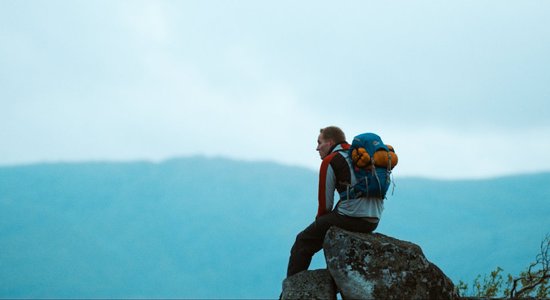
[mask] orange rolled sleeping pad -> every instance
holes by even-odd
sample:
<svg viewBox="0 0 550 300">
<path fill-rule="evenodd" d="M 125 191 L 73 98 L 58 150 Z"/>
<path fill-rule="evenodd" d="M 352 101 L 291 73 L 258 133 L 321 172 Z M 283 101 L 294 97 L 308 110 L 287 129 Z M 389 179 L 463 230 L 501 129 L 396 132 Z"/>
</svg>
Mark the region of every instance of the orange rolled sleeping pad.
<svg viewBox="0 0 550 300">
<path fill-rule="evenodd" d="M 393 147 L 390 145 L 386 145 L 390 150 L 391 151 L 380 150 L 376 152 L 373 156 L 374 159 L 374 163 L 376 167 L 382 167 L 387 168 L 390 164 L 391 163 L 391 168 L 389 169 L 392 169 L 396 166 L 398 162 L 398 158 L 394 151 Z M 390 161 L 391 158 L 391 162 Z"/>
<path fill-rule="evenodd" d="M 357 148 L 359 149 L 354 149 L 352 152 L 352 158 L 353 162 L 357 167 L 362 168 L 369 166 L 371 160 L 370 156 L 364 148 Z"/>
</svg>

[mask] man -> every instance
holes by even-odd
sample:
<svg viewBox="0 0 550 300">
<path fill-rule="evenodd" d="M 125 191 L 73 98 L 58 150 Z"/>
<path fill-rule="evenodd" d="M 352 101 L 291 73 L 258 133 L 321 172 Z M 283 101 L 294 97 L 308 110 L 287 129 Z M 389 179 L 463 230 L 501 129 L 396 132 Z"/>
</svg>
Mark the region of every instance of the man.
<svg viewBox="0 0 550 300">
<path fill-rule="evenodd" d="M 308 269 L 314 254 L 321 250 L 325 235 L 330 227 L 334 226 L 351 231 L 367 233 L 374 231 L 378 225 L 383 209 L 383 198 L 377 198 L 341 199 L 333 210 L 334 191 L 344 192 L 350 184 L 355 184 L 356 179 L 352 168 L 352 164 L 347 151 L 350 146 L 346 141 L 345 134 L 339 127 L 330 126 L 320 130 L 317 143 L 317 150 L 322 160 L 319 177 L 318 208 L 317 216 L 314 222 L 296 236 L 296 240 L 291 250 L 287 272 L 287 277 Z"/>
</svg>

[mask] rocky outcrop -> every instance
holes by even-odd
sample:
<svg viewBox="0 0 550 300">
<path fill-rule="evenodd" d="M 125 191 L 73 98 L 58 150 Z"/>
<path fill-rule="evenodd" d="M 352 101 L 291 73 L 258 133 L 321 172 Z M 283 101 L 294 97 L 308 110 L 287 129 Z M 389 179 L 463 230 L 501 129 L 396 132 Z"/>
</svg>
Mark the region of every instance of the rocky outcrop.
<svg viewBox="0 0 550 300">
<path fill-rule="evenodd" d="M 420 247 L 412 243 L 403 241 L 380 234 L 365 234 L 349 232 L 333 226 L 326 234 L 323 246 L 328 270 L 305 271 L 285 279 L 283 287 L 282 299 L 335 299 L 337 289 L 345 299 L 459 299 L 452 282 L 437 266 L 427 260 Z"/>
<path fill-rule="evenodd" d="M 287 278 L 283 282 L 283 292 L 280 299 L 336 299 L 336 287 L 332 278 L 328 270 L 324 269 L 319 270 L 309 271 L 304 271 Z"/>
<path fill-rule="evenodd" d="M 328 268 L 341 293 L 343 298 L 356 299 L 458 299 L 452 281 L 435 265 L 426 259 L 420 247 L 412 243 L 403 241 L 380 234 L 364 234 L 345 231 L 333 226 L 326 235 L 323 247 Z"/>
</svg>

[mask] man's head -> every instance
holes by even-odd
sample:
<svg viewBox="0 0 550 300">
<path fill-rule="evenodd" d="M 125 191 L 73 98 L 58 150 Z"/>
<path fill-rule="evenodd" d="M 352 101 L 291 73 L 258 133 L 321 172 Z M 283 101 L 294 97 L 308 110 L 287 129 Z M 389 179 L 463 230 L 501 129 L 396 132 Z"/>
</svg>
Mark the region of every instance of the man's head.
<svg viewBox="0 0 550 300">
<path fill-rule="evenodd" d="M 335 126 L 331 126 L 324 128 L 320 129 L 320 133 L 317 142 L 318 144 L 316 149 L 319 153 L 321 159 L 324 159 L 330 152 L 335 145 L 345 142 L 346 138 L 344 132 L 339 128 Z"/>
</svg>

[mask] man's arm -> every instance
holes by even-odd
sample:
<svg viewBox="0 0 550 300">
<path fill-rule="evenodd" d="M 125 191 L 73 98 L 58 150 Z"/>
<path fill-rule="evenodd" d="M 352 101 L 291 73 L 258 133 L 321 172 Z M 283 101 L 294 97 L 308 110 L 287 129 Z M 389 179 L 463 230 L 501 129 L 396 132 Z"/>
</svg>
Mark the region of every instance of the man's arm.
<svg viewBox="0 0 550 300">
<path fill-rule="evenodd" d="M 336 187 L 335 184 L 336 180 L 334 171 L 330 163 L 334 155 L 329 155 L 329 157 L 325 158 L 322 163 L 319 175 L 318 207 L 317 217 L 325 214 L 331 211 L 334 201 L 334 192 Z"/>
</svg>

